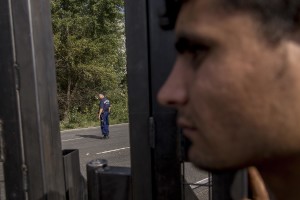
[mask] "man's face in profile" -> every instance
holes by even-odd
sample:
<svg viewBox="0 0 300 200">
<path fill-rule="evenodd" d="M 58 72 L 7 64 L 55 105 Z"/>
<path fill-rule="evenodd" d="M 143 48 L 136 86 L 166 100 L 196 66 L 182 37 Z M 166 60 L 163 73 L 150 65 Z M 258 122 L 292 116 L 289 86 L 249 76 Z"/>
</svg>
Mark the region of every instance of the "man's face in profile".
<svg viewBox="0 0 300 200">
<path fill-rule="evenodd" d="M 217 6 L 217 0 L 189 0 L 183 5 L 179 14 L 175 31 L 177 38 L 176 47 L 178 51 L 178 55 L 170 76 L 158 95 L 158 99 L 162 104 L 174 107 L 178 110 L 178 123 L 183 129 L 184 134 L 191 140 L 192 145 L 189 151 L 189 156 L 193 163 L 202 168 L 213 170 L 242 167 L 253 164 L 265 159 L 281 156 L 298 151 L 299 147 L 300 135 L 296 130 L 300 130 L 300 123 L 296 120 L 300 118 L 300 109 L 299 70 L 292 65 L 294 59 L 290 54 L 293 45 L 285 40 L 272 45 L 268 40 L 268 36 L 263 33 L 263 24 L 248 12 L 228 12 Z"/>
</svg>

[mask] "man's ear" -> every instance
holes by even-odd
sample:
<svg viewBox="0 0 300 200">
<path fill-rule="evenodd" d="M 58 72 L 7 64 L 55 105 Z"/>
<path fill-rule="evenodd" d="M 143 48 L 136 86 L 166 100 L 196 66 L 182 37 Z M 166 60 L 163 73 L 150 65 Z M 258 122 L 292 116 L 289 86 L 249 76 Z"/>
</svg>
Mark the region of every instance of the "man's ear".
<svg viewBox="0 0 300 200">
<path fill-rule="evenodd" d="M 298 29 L 298 30 L 293 31 L 289 34 L 288 38 L 290 38 L 288 39 L 299 44 L 300 46 L 300 30 Z M 299 22 L 299 26 L 298 26 L 300 29 L 300 21 Z M 300 18 L 298 19 L 300 20 Z M 300 13 L 299 14 L 300 16 Z"/>
<path fill-rule="evenodd" d="M 285 44 L 284 44 L 287 57 L 288 61 L 290 65 L 295 66 L 300 69 L 300 39 L 299 37 L 299 42 L 293 39 L 284 41 Z"/>
</svg>

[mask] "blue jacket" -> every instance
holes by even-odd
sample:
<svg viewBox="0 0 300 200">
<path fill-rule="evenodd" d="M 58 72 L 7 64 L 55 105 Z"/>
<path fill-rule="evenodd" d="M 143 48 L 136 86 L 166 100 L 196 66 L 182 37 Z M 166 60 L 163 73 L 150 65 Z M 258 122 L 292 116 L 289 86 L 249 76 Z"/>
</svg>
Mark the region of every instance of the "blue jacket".
<svg viewBox="0 0 300 200">
<path fill-rule="evenodd" d="M 99 107 L 103 109 L 103 112 L 108 112 L 109 110 L 110 105 L 110 101 L 106 98 L 102 98 L 104 99 L 100 100 Z"/>
</svg>

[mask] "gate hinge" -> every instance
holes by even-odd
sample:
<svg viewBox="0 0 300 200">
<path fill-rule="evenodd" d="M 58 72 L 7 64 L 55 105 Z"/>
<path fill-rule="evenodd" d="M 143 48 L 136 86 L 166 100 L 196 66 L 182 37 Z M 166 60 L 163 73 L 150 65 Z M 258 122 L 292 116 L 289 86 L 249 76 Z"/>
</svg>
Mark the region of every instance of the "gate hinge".
<svg viewBox="0 0 300 200">
<path fill-rule="evenodd" d="M 24 192 L 28 192 L 28 171 L 27 164 L 26 166 L 23 162 L 22 166 L 22 170 L 23 182 L 23 188 Z"/>
<path fill-rule="evenodd" d="M 14 63 L 14 67 L 13 65 L 15 72 L 15 78 L 16 90 L 20 90 L 20 68 L 18 64 L 16 63 Z"/>
<path fill-rule="evenodd" d="M 151 148 L 155 148 L 155 124 L 154 117 L 150 117 L 149 120 L 149 140 L 150 146 Z"/>
</svg>

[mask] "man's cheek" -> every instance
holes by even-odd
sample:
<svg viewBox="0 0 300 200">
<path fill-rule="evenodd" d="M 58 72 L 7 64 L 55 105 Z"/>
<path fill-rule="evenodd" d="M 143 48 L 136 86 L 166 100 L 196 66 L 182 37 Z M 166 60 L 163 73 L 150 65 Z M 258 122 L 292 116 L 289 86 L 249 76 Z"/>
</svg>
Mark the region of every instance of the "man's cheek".
<svg viewBox="0 0 300 200">
<path fill-rule="evenodd" d="M 201 151 L 201 149 L 197 149 L 195 145 L 196 144 L 192 144 L 189 150 L 188 155 L 188 156 L 191 161 L 197 165 L 199 161 L 200 158 L 199 151 Z"/>
</svg>

